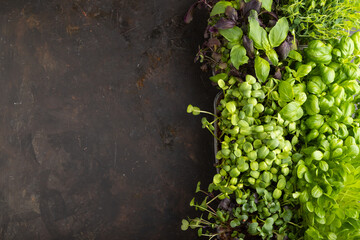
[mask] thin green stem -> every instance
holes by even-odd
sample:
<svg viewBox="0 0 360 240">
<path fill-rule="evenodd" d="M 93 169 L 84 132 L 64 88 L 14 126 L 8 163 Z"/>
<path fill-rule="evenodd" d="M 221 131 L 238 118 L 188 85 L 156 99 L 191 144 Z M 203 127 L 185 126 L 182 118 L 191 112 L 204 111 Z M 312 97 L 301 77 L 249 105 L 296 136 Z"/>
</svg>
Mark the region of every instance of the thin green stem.
<svg viewBox="0 0 360 240">
<path fill-rule="evenodd" d="M 287 222 L 290 224 L 295 226 L 299 228 L 302 228 L 302 226 L 300 226 L 292 222 Z"/>
</svg>

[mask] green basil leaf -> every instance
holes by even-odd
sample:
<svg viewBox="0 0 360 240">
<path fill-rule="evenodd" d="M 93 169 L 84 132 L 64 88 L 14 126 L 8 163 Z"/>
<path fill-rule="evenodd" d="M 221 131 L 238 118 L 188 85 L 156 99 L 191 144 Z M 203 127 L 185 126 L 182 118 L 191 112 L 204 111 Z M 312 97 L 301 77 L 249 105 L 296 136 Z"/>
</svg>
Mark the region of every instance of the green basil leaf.
<svg viewBox="0 0 360 240">
<path fill-rule="evenodd" d="M 278 64 L 278 56 L 275 50 L 271 48 L 271 49 L 266 50 L 265 52 L 267 56 L 274 66 L 277 66 Z"/>
<path fill-rule="evenodd" d="M 242 39 L 243 33 L 243 32 L 239 27 L 235 26 L 233 28 L 227 29 L 219 29 L 219 33 L 226 39 L 230 42 L 238 42 Z"/>
<path fill-rule="evenodd" d="M 298 69 L 296 73 L 296 77 L 301 78 L 307 75 L 311 72 L 312 68 L 310 65 L 302 64 Z"/>
<path fill-rule="evenodd" d="M 345 89 L 345 91 L 351 95 L 355 95 L 359 93 L 360 93 L 360 87 L 358 82 L 356 81 L 358 80 L 349 80 L 351 81 L 346 81 L 340 85 Z"/>
<path fill-rule="evenodd" d="M 293 88 L 289 82 L 285 81 L 281 81 L 279 85 L 279 90 L 280 98 L 282 101 L 289 102 L 293 100 L 294 98 L 294 93 Z"/>
<path fill-rule="evenodd" d="M 342 57 L 347 58 L 345 57 L 349 57 L 353 53 L 354 49 L 354 44 L 353 40 L 349 37 L 342 37 L 339 44 L 339 48 L 342 54 Z"/>
<path fill-rule="evenodd" d="M 267 33 L 265 29 L 261 27 L 257 19 L 257 12 L 254 10 L 252 10 L 249 17 L 249 38 L 254 41 L 254 45 L 256 48 L 261 50 L 270 49 L 270 44 L 268 38 Z"/>
<path fill-rule="evenodd" d="M 323 192 L 323 190 L 317 185 L 313 187 L 311 191 L 311 195 L 315 198 L 320 198 L 322 196 Z"/>
<path fill-rule="evenodd" d="M 353 41 L 354 42 L 354 46 L 355 50 L 360 51 L 360 32 L 355 32 L 351 37 L 351 38 Z"/>
<path fill-rule="evenodd" d="M 256 76 L 260 82 L 265 82 L 269 75 L 270 71 L 270 64 L 264 59 L 258 56 L 255 59 L 255 70 Z"/>
<path fill-rule="evenodd" d="M 317 97 L 315 95 L 311 94 L 309 94 L 306 101 L 303 105 L 305 110 L 307 114 L 312 115 L 314 115 L 320 112 L 319 102 Z"/>
<path fill-rule="evenodd" d="M 323 125 L 325 121 L 323 115 L 317 114 L 315 114 L 311 116 L 305 121 L 305 123 L 308 127 L 310 129 L 318 129 Z"/>
<path fill-rule="evenodd" d="M 219 83 L 217 82 L 221 79 L 225 81 L 228 79 L 228 74 L 226 73 L 221 73 L 219 74 L 218 74 L 214 76 L 210 77 L 210 80 L 214 82 Z"/>
<path fill-rule="evenodd" d="M 297 102 L 294 101 L 289 103 L 279 112 L 281 116 L 284 120 L 289 120 L 287 121 L 293 122 L 298 120 L 302 117 L 304 113 L 302 109 L 300 104 Z"/>
<path fill-rule="evenodd" d="M 307 90 L 311 93 L 316 95 L 320 95 L 326 88 L 326 86 L 325 84 L 322 80 L 320 76 L 311 76 L 307 84 Z"/>
<path fill-rule="evenodd" d="M 268 11 L 271 12 L 271 11 L 273 0 L 261 0 L 262 4 L 262 7 Z"/>
<path fill-rule="evenodd" d="M 298 52 L 294 50 L 291 50 L 288 55 L 288 57 L 297 61 L 302 62 L 302 55 Z"/>
<path fill-rule="evenodd" d="M 329 64 L 331 62 L 332 58 L 331 52 L 332 50 L 332 46 L 324 44 L 322 41 L 318 40 L 313 40 L 308 44 L 308 48 L 304 49 L 305 53 L 309 60 L 314 62 L 317 63 Z"/>
<path fill-rule="evenodd" d="M 244 64 L 248 62 L 249 59 L 246 54 L 246 50 L 243 46 L 239 45 L 235 45 L 231 50 L 230 54 L 230 58 L 232 63 L 236 69 L 239 69 L 239 66 Z"/>
<path fill-rule="evenodd" d="M 288 34 L 289 28 L 288 22 L 284 16 L 283 18 L 279 19 L 275 26 L 270 30 L 269 34 L 269 38 L 270 44 L 272 48 L 278 47 L 286 38 Z"/>
<path fill-rule="evenodd" d="M 228 6 L 232 6 L 232 3 L 227 1 L 218 1 L 220 2 L 216 3 L 212 10 L 210 14 L 210 16 L 216 16 L 214 15 L 225 13 L 225 11 Z"/>
</svg>

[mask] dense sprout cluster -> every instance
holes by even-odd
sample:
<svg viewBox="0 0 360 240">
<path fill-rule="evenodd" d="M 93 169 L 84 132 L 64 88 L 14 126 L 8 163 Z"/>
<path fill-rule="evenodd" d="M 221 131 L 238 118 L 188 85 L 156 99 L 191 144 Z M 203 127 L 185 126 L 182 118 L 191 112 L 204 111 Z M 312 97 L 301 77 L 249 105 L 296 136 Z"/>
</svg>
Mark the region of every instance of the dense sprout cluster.
<svg viewBox="0 0 360 240">
<path fill-rule="evenodd" d="M 359 201 L 360 187 L 360 122 L 356 108 L 360 87 L 357 81 L 360 77 L 360 33 L 328 41 L 312 40 L 304 50 L 298 50 L 296 36 L 286 17 L 280 17 L 272 10 L 275 4 L 269 0 L 253 1 L 218 1 L 214 2 L 198 1 L 198 5 L 204 5 L 210 9 L 209 25 L 207 29 L 207 40 L 196 57 L 212 69 L 213 75 L 210 79 L 222 92 L 222 98 L 219 102 L 214 122 L 202 117 L 203 128 L 210 130 L 219 143 L 219 150 L 216 154 L 218 172 L 206 190 L 201 190 L 199 182 L 196 192 L 206 193 L 206 197 L 200 204 L 194 199 L 189 204 L 208 215 L 182 221 L 182 229 L 198 229 L 198 236 L 222 239 L 360 239 Z M 206 112 L 189 104 L 187 111 L 195 115 Z"/>
</svg>

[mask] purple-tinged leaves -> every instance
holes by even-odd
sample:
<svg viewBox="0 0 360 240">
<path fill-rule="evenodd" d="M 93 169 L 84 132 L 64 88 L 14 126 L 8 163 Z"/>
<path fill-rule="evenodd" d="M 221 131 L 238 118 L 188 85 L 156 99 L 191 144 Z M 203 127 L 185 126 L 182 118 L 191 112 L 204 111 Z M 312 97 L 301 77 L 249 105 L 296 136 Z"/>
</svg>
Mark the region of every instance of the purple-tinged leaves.
<svg viewBox="0 0 360 240">
<path fill-rule="evenodd" d="M 234 21 L 235 23 L 238 19 L 238 14 L 236 10 L 237 9 L 232 8 L 234 7 L 228 6 L 225 11 L 225 14 L 229 19 Z"/>
<path fill-rule="evenodd" d="M 187 12 L 184 18 L 184 22 L 188 24 L 189 23 L 193 20 L 193 13 L 195 8 L 198 4 L 197 2 L 193 4 L 192 4 L 188 11 Z"/>
<path fill-rule="evenodd" d="M 247 54 L 249 57 L 249 58 L 253 59 L 255 56 L 254 52 L 254 48 L 253 41 L 246 35 L 244 35 L 243 38 L 243 45 L 245 48 L 247 52 Z"/>
<path fill-rule="evenodd" d="M 219 39 L 215 38 L 211 38 L 207 41 L 206 45 L 210 48 L 214 47 L 215 46 L 220 47 L 221 45 L 221 41 L 220 43 Z"/>
<path fill-rule="evenodd" d="M 218 29 L 214 26 L 210 26 L 212 27 L 209 27 L 208 31 L 211 33 L 217 33 L 218 31 Z"/>
<path fill-rule="evenodd" d="M 281 60 L 285 60 L 288 56 L 289 53 L 291 49 L 290 43 L 289 45 L 288 41 L 285 41 L 276 49 L 279 56 Z"/>
<path fill-rule="evenodd" d="M 261 8 L 261 2 L 260 2 L 257 0 L 253 0 L 245 4 L 244 8 L 243 9 L 243 16 L 245 16 L 245 20 L 249 15 L 251 10 L 254 10 L 259 13 Z"/>
<path fill-rule="evenodd" d="M 219 21 L 213 26 L 217 29 L 229 29 L 234 27 L 235 26 L 235 22 L 231 20 L 228 20 L 224 18 L 220 18 Z"/>
<path fill-rule="evenodd" d="M 207 72 L 208 68 L 207 64 L 202 64 L 204 65 L 201 65 L 200 69 L 205 72 Z"/>
<path fill-rule="evenodd" d="M 220 53 L 214 52 L 213 52 L 211 56 L 216 62 L 220 62 L 222 55 Z"/>
<path fill-rule="evenodd" d="M 225 210 L 228 210 L 230 206 L 230 199 L 226 198 L 224 199 L 219 203 L 218 208 Z"/>
<path fill-rule="evenodd" d="M 275 79 L 281 80 L 282 77 L 281 70 L 278 68 L 275 73 L 274 76 Z"/>
</svg>

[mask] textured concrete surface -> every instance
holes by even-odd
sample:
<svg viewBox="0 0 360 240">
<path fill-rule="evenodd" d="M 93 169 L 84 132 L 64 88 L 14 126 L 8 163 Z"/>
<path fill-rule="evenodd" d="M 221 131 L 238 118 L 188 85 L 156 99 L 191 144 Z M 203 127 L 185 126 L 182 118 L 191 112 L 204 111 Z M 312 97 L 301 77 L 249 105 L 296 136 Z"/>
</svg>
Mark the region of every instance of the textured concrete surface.
<svg viewBox="0 0 360 240">
<path fill-rule="evenodd" d="M 159 0 L 0 0 L 0 239 L 34 240 L 39 239 L 104 239 L 108 240 L 117 239 L 197 239 L 193 232 L 181 232 L 180 227 L 181 218 L 194 213 L 189 206 L 197 181 L 209 182 L 214 171 L 211 167 L 213 163 L 212 140 L 211 135 L 201 128 L 200 118 L 186 114 L 186 106 L 190 103 L 211 111 L 215 90 L 193 60 L 206 23 L 203 16 L 195 17 L 196 24 L 186 25 L 181 22 L 184 14 L 193 1 Z"/>
</svg>

